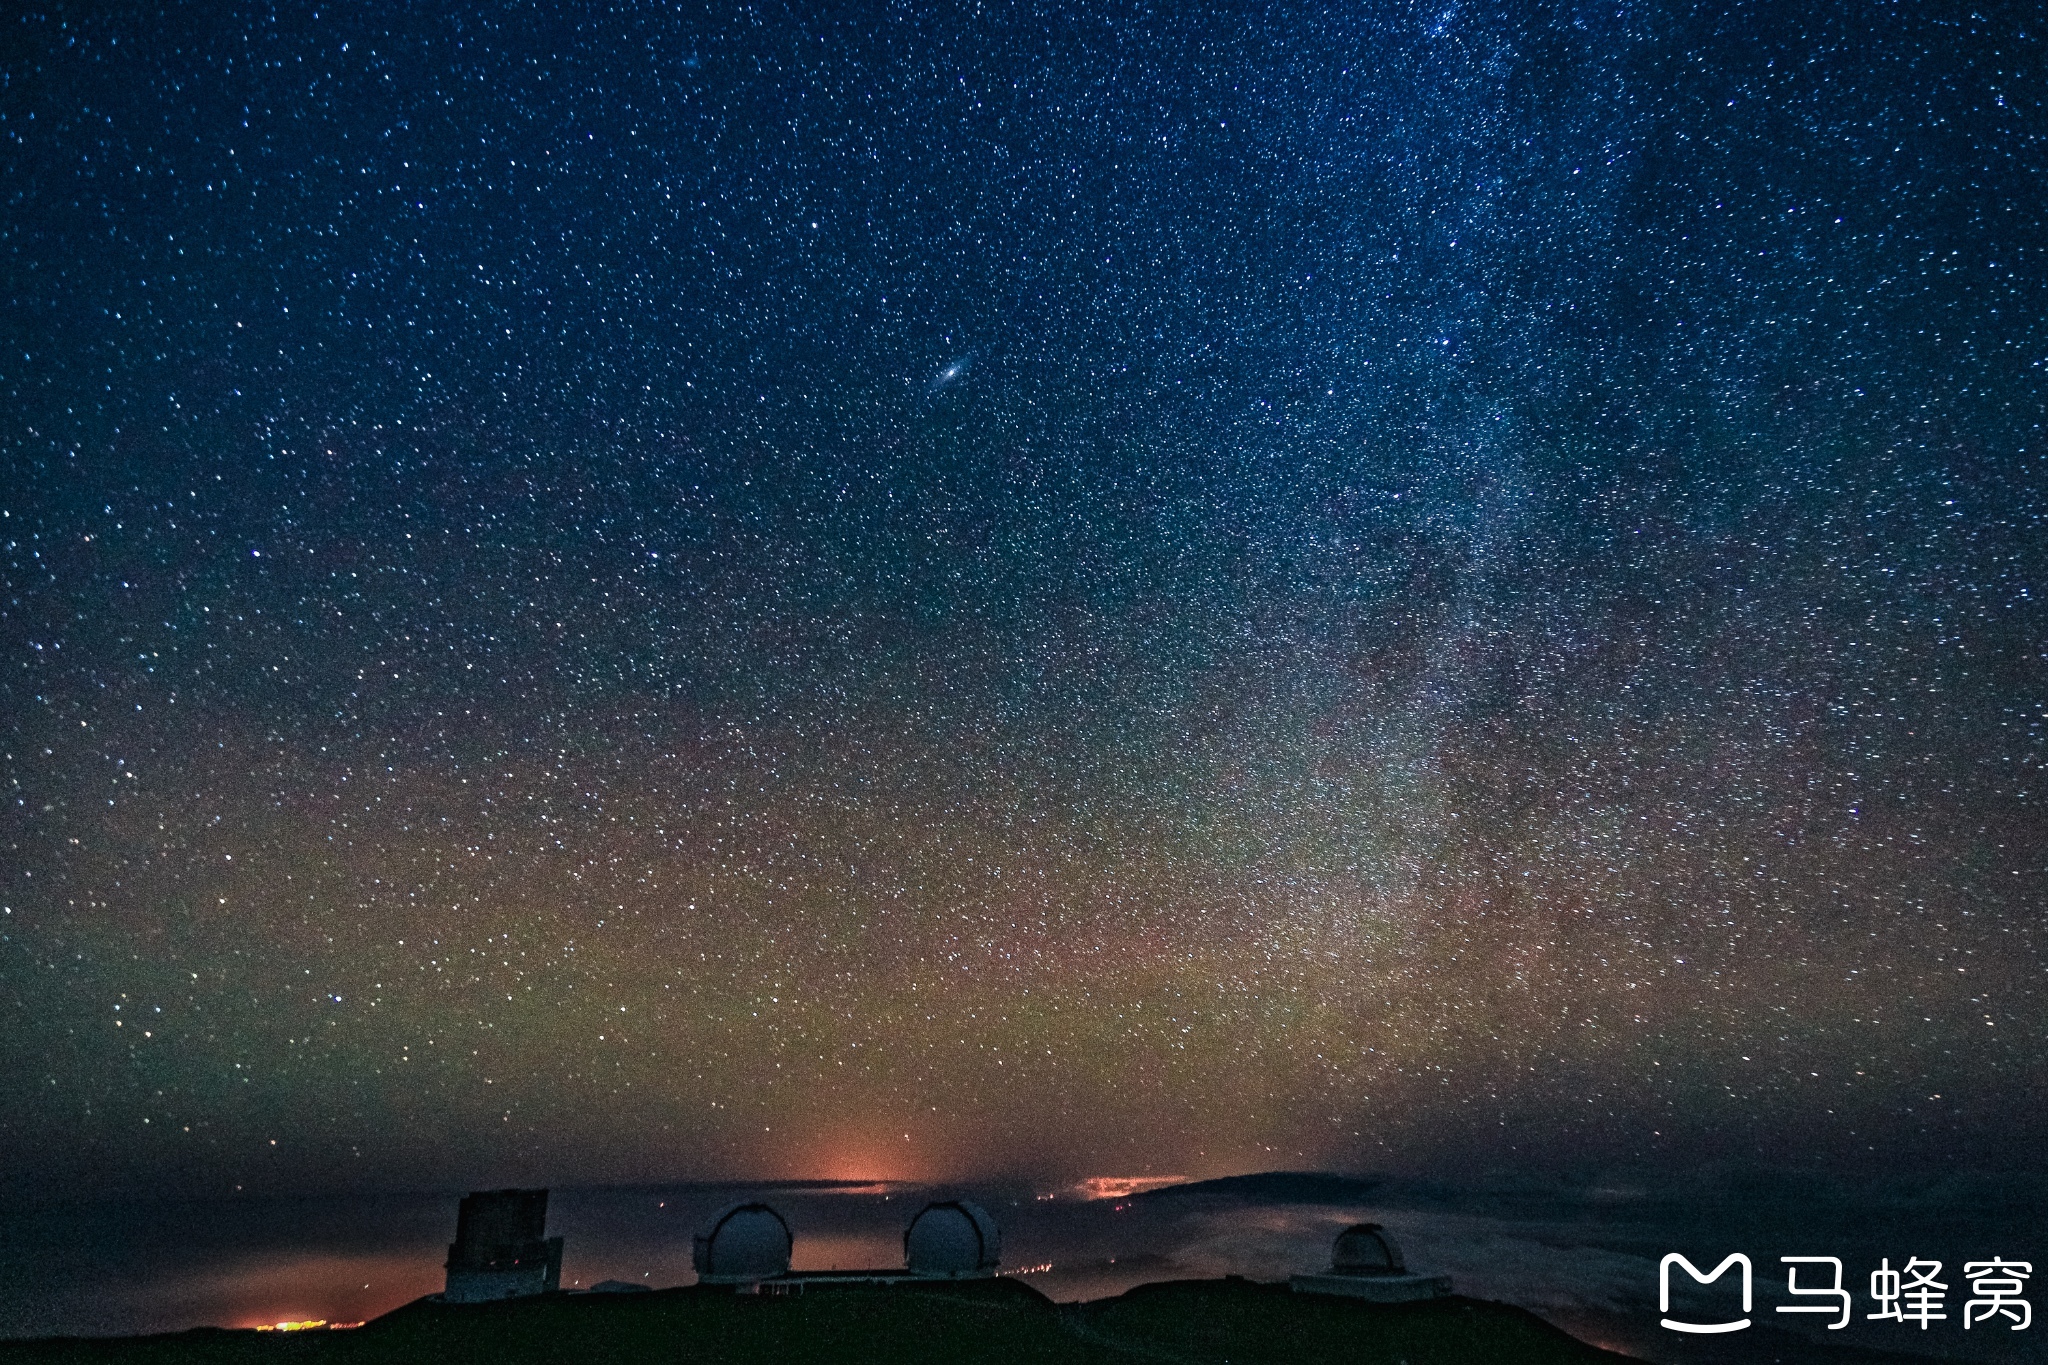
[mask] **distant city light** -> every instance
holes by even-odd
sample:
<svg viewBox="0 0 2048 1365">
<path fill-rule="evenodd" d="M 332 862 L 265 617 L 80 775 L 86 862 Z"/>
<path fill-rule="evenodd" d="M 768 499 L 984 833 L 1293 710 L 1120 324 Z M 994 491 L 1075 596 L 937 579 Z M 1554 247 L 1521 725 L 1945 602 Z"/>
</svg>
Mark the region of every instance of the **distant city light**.
<svg viewBox="0 0 2048 1365">
<path fill-rule="evenodd" d="M 1123 1199 L 1139 1193 L 1186 1182 L 1188 1178 L 1180 1175 L 1162 1176 L 1102 1176 L 1086 1178 L 1073 1187 L 1074 1192 L 1087 1199 Z"/>
</svg>

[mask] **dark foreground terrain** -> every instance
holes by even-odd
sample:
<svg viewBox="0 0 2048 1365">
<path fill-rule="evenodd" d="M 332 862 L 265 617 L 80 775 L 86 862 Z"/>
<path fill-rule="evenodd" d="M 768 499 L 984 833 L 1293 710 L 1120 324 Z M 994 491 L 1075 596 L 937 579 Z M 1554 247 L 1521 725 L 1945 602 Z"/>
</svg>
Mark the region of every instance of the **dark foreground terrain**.
<svg viewBox="0 0 2048 1365">
<path fill-rule="evenodd" d="M 457 1365 L 520 1365 L 561 1362 L 594 1365 L 658 1362 L 865 1365 L 1060 1362 L 1064 1365 L 1207 1365 L 1297 1365 L 1323 1361 L 1362 1365 L 1561 1365 L 1626 1359 L 1579 1342 L 1518 1308 L 1454 1297 L 1427 1303 L 1384 1305 L 1292 1294 L 1287 1288 L 1232 1279 L 1147 1285 L 1112 1300 L 1059 1306 L 1014 1279 L 927 1286 L 809 1288 L 806 1293 L 756 1297 L 695 1288 L 627 1295 L 556 1295 L 501 1304 L 454 1306 L 421 1300 L 352 1331 L 282 1334 L 208 1328 L 157 1337 L 0 1342 L 0 1365 L 276 1365 L 352 1365 L 399 1361 Z"/>
</svg>

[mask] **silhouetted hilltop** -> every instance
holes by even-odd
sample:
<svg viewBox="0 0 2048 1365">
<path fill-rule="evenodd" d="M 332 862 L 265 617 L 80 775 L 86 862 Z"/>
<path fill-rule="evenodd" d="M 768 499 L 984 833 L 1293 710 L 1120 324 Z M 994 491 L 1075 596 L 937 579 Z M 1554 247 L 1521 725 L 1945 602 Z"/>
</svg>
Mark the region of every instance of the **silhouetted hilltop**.
<svg viewBox="0 0 2048 1365">
<path fill-rule="evenodd" d="M 1452 1297 L 1414 1304 L 1384 1305 L 1291 1293 L 1286 1287 L 1233 1279 L 1149 1284 L 1116 1299 L 1059 1306 L 1017 1280 L 997 1279 L 952 1284 L 818 1287 L 780 1297 L 691 1287 L 640 1294 L 554 1294 L 482 1305 L 417 1301 L 354 1331 L 282 1335 L 208 1329 L 160 1337 L 0 1343 L 0 1365 L 384 1365 L 389 1362 L 431 1362 L 435 1365 L 632 1365 L 688 1359 L 692 1365 L 1050 1365 L 1129 1365 L 1135 1360 L 1242 1365 L 1462 1365 L 1509 1360 L 1521 1365 L 1593 1365 L 1627 1360 L 1581 1343 L 1519 1308 Z"/>
<path fill-rule="evenodd" d="M 1132 1196 L 1136 1200 L 1152 1201 L 1199 1196 L 1211 1196 L 1271 1203 L 1320 1204 L 1346 1205 L 1363 1202 L 1374 1191 L 1386 1183 L 1386 1177 L 1373 1175 L 1354 1176 L 1312 1171 L 1271 1171 L 1170 1185 Z"/>
</svg>

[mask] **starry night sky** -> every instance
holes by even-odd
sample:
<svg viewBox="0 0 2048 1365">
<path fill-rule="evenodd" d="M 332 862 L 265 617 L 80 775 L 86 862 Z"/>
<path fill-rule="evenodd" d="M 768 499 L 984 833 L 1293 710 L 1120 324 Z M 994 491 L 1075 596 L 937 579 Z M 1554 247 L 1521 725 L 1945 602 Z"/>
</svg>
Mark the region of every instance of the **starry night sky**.
<svg viewBox="0 0 2048 1365">
<path fill-rule="evenodd" d="M 2039 15 L 1910 6 L 1482 6 L 902 5 L 852 9 L 373 5 L 39 9 L 0 20 L 0 608 L 0 1194 L 178 1191 L 766 1175 L 908 1177 L 1767 1160 L 1902 1169 L 2027 1161 L 2045 1138 L 2044 809 L 2048 142 Z"/>
</svg>

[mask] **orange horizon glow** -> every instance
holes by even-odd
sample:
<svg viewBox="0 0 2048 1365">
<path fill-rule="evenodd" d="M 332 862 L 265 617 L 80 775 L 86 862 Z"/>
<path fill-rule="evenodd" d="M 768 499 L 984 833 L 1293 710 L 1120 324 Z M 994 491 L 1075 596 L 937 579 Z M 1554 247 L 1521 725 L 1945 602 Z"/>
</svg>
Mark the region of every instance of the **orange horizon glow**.
<svg viewBox="0 0 2048 1365">
<path fill-rule="evenodd" d="M 905 1144 L 900 1138 L 894 1147 L 885 1140 L 836 1135 L 792 1165 L 807 1172 L 815 1173 L 811 1178 L 839 1181 L 856 1181 L 866 1185 L 883 1186 L 911 1183 L 928 1183 L 932 1177 L 928 1162 L 898 1149 Z"/>
</svg>

